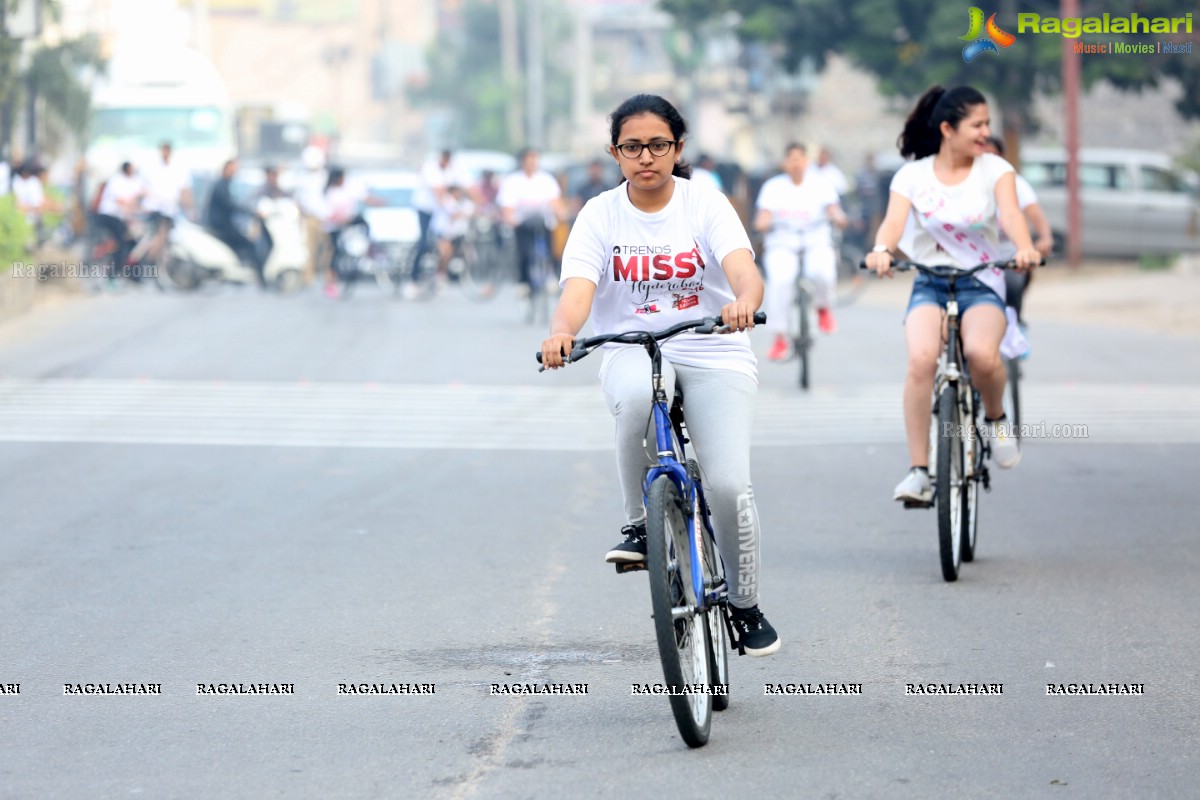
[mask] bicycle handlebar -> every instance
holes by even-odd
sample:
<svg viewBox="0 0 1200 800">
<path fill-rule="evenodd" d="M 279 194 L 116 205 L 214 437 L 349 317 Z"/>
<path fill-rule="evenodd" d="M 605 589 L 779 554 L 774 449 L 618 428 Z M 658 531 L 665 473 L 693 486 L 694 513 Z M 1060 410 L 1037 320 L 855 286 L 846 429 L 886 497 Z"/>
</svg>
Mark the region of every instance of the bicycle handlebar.
<svg viewBox="0 0 1200 800">
<path fill-rule="evenodd" d="M 949 278 L 954 277 L 958 278 L 971 276 L 987 268 L 994 268 L 1010 270 L 1018 269 L 1015 260 L 1011 260 L 985 262 L 974 267 L 968 268 L 962 268 L 952 265 L 928 265 L 906 260 L 893 261 L 890 268 L 893 271 L 909 271 L 915 269 L 933 277 Z M 870 269 L 863 259 L 860 263 L 860 269 Z M 1046 262 L 1043 257 L 1037 266 L 1044 266 Z"/>
<path fill-rule="evenodd" d="M 650 341 L 661 341 L 679 334 L 690 329 L 702 334 L 712 334 L 728 329 L 717 315 L 699 319 L 682 322 L 661 331 L 629 331 L 620 333 L 577 339 L 571 352 L 566 358 L 566 363 L 572 363 L 585 357 L 595 348 L 607 343 L 644 344 Z M 766 312 L 756 311 L 753 318 L 756 325 L 766 324 Z M 542 364 L 542 353 L 539 351 L 534 355 L 538 363 Z"/>
</svg>

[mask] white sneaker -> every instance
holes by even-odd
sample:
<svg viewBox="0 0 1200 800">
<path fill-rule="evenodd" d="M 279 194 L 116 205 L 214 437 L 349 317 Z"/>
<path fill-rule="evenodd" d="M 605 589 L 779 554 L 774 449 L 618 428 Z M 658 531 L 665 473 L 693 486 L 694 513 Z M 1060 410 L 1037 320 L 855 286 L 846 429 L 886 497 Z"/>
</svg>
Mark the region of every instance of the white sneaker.
<svg viewBox="0 0 1200 800">
<path fill-rule="evenodd" d="M 929 504 L 932 499 L 932 487 L 927 470 L 912 468 L 905 477 L 896 487 L 894 491 L 894 500 L 915 503 Z"/>
<path fill-rule="evenodd" d="M 986 434 L 991 441 L 991 455 L 999 467 L 1006 469 L 1014 467 L 1021 461 L 1021 454 L 1018 443 L 1011 429 L 1011 425 L 1005 416 L 997 420 L 986 422 Z"/>
</svg>

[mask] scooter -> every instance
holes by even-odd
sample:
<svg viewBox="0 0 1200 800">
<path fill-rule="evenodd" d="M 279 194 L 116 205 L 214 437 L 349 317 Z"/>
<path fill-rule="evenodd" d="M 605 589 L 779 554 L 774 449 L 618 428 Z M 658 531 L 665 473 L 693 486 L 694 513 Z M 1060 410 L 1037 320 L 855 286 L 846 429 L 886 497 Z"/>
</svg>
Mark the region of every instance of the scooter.
<svg viewBox="0 0 1200 800">
<path fill-rule="evenodd" d="M 181 219 L 175 221 L 170 234 L 167 273 L 174 285 L 185 290 L 196 289 L 207 281 L 247 284 L 257 283 L 257 273 L 253 266 L 243 263 L 234 250 L 200 225 Z M 263 236 L 270 248 L 264 267 L 264 281 L 286 295 L 301 288 L 303 271 L 308 261 L 308 253 L 298 206 L 288 198 L 261 198 L 256 206 Z"/>
</svg>

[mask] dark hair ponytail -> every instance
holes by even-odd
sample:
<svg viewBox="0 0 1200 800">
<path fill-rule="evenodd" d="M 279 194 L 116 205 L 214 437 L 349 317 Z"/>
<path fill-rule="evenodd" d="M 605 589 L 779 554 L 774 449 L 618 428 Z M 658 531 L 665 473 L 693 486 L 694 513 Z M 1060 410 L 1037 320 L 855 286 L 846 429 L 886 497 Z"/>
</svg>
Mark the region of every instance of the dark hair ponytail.
<svg viewBox="0 0 1200 800">
<path fill-rule="evenodd" d="M 639 94 L 629 98 L 618 106 L 610 116 L 610 128 L 611 144 L 615 147 L 618 143 L 621 129 L 625 121 L 631 117 L 649 113 L 660 118 L 668 125 L 676 142 L 682 142 L 687 134 L 687 123 L 673 105 L 659 95 Z M 692 166 L 685 161 L 679 160 L 673 166 L 672 174 L 677 177 L 692 178 Z"/>
<path fill-rule="evenodd" d="M 972 107 L 986 102 L 986 98 L 977 90 L 969 86 L 960 86 L 947 90 L 936 84 L 926 91 L 921 97 L 907 119 L 903 131 L 898 140 L 901 156 L 906 157 L 922 158 L 939 152 L 942 139 L 940 128 L 941 122 L 949 122 L 954 128 L 969 114 Z"/>
</svg>

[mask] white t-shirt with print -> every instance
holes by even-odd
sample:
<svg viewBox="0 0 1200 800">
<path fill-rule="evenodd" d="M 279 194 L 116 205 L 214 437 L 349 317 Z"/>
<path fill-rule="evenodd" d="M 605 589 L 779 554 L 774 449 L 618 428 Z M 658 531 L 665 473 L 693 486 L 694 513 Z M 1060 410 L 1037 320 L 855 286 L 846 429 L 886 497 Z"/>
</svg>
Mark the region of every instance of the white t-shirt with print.
<svg viewBox="0 0 1200 800">
<path fill-rule="evenodd" d="M 540 214 L 544 219 L 548 227 L 554 227 L 555 217 L 551 208 L 554 201 L 561 197 L 561 189 L 556 178 L 544 171 L 536 171 L 531 176 L 522 169 L 505 177 L 500 187 L 497 198 L 497 205 L 503 208 L 512 208 L 518 225 L 536 218 Z"/>
<path fill-rule="evenodd" d="M 634 330 L 660 330 L 686 320 L 719 315 L 724 306 L 736 299 L 720 262 L 737 249 L 752 250 L 747 232 L 726 196 L 676 177 L 673 194 L 666 207 L 652 214 L 637 209 L 628 198 L 626 183 L 602 193 L 584 205 L 571 231 L 563 253 L 561 282 L 580 277 L 597 285 L 592 308 L 592 327 L 597 335 Z M 756 361 L 746 332 L 712 335 L 683 333 L 663 343 L 663 354 L 670 362 L 698 367 L 731 369 L 757 379 Z"/>
<path fill-rule="evenodd" d="M 786 172 L 768 179 L 761 188 L 756 203 L 757 208 L 771 213 L 772 227 L 764 237 L 764 246 L 770 250 L 783 250 L 798 253 L 806 247 L 832 245 L 832 234 L 827 211 L 828 207 L 839 203 L 838 194 L 831 184 L 810 168 L 806 171 L 800 184 L 796 184 Z"/>
<path fill-rule="evenodd" d="M 1000 176 L 1013 171 L 1012 165 L 999 156 L 984 154 L 975 158 L 967 177 L 959 183 L 951 186 L 942 183 L 934 173 L 934 155 L 905 164 L 892 179 L 890 190 L 907 198 L 912 204 L 910 219 L 914 224 L 910 241 L 907 236 L 903 248 L 914 261 L 928 265 L 943 265 L 969 267 L 1001 258 L 995 186 Z M 1003 272 L 997 268 L 975 274 L 979 280 L 994 290 L 1001 298 L 1005 298 Z"/>
</svg>

